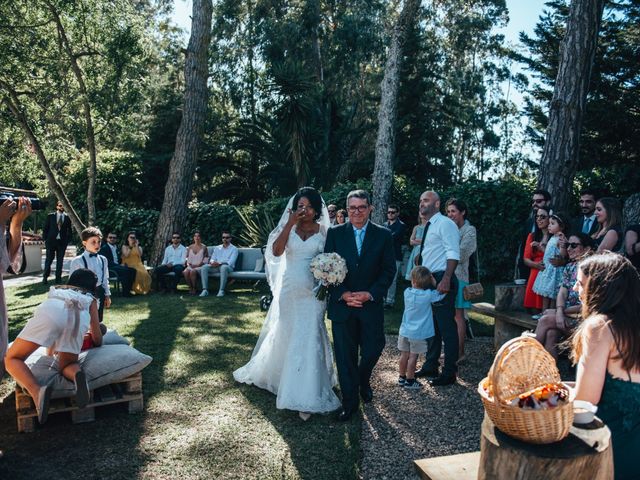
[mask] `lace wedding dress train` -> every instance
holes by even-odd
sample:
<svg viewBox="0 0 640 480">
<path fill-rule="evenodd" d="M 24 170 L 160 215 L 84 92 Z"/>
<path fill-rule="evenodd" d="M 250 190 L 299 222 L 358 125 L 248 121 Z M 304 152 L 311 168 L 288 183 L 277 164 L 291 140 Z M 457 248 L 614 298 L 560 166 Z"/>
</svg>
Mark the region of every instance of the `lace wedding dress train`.
<svg viewBox="0 0 640 480">
<path fill-rule="evenodd" d="M 324 321 L 325 303 L 317 300 L 313 291 L 314 281 L 309 266 L 311 259 L 323 251 L 326 235 L 325 229 L 303 241 L 293 228 L 290 233 L 284 255 L 286 262 L 272 302 L 250 361 L 233 373 L 235 381 L 255 385 L 277 395 L 276 408 L 313 413 L 324 413 L 336 410 L 341 404 L 332 387 L 337 384 L 332 352 Z"/>
</svg>

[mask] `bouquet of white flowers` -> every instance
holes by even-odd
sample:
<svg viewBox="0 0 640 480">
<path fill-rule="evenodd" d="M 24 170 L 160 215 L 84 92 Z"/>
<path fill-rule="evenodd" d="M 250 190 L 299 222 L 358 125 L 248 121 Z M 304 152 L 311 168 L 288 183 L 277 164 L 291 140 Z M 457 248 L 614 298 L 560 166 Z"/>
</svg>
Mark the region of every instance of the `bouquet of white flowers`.
<svg viewBox="0 0 640 480">
<path fill-rule="evenodd" d="M 312 259 L 310 265 L 310 269 L 315 279 L 319 281 L 319 285 L 316 288 L 316 297 L 321 301 L 325 300 L 327 292 L 329 286 L 336 286 L 341 284 L 344 280 L 348 271 L 346 261 L 338 253 L 321 253 Z"/>
</svg>

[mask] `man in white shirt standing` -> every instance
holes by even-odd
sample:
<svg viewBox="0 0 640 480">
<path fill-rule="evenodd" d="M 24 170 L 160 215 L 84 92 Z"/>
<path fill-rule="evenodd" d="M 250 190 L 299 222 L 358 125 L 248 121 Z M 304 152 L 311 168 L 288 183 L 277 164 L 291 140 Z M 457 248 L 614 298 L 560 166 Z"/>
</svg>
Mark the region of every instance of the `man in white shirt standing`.
<svg viewBox="0 0 640 480">
<path fill-rule="evenodd" d="M 458 227 L 453 221 L 440 213 L 441 199 L 435 191 L 425 191 L 420 198 L 420 213 L 427 221 L 421 247 L 421 255 L 422 265 L 428 268 L 436 279 L 438 292 L 447 294 L 442 300 L 433 304 L 433 311 L 435 323 L 435 336 L 427 340 L 428 350 L 422 369 L 415 373 L 417 377 L 434 377 L 429 383 L 434 386 L 440 386 L 455 383 L 457 374 L 458 346 L 458 336 L 455 318 L 455 300 L 458 284 L 457 279 L 454 273 L 460 257 L 460 239 Z M 442 343 L 444 342 L 445 355 L 443 368 L 441 374 L 438 369 Z"/>
<path fill-rule="evenodd" d="M 222 244 L 215 247 L 210 257 L 209 263 L 202 266 L 201 272 L 202 291 L 199 297 L 205 297 L 209 295 L 208 288 L 209 274 L 210 270 L 220 273 L 220 284 L 217 296 L 222 298 L 225 294 L 225 289 L 229 274 L 234 270 L 238 255 L 238 249 L 231 243 L 232 239 L 232 234 L 228 231 L 222 231 Z"/>
<path fill-rule="evenodd" d="M 181 234 L 174 232 L 171 238 L 171 244 L 166 247 L 161 265 L 157 266 L 154 271 L 159 290 L 170 291 L 177 292 L 177 285 L 181 277 L 183 271 L 186 265 L 187 252 L 187 248 L 181 244 Z M 176 273 L 171 279 L 170 283 L 167 283 L 168 279 L 166 273 Z"/>
</svg>

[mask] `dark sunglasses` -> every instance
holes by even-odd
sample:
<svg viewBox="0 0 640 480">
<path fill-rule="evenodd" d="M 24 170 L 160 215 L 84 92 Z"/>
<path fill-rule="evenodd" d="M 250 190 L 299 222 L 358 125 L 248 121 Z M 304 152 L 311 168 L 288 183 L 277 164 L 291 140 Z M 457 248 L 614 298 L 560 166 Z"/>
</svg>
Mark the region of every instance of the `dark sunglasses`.
<svg viewBox="0 0 640 480">
<path fill-rule="evenodd" d="M 172 236 L 172 239 L 179 239 L 182 237 L 178 236 Z"/>
<path fill-rule="evenodd" d="M 582 246 L 582 244 L 580 243 L 575 243 L 571 242 L 573 243 L 566 243 L 566 248 L 577 248 Z"/>
<path fill-rule="evenodd" d="M 547 215 L 536 215 L 536 219 L 546 219 L 550 217 Z"/>
<path fill-rule="evenodd" d="M 233 237 L 229 236 L 222 236 L 222 239 L 230 239 Z"/>
<path fill-rule="evenodd" d="M 333 209 L 328 209 L 328 212 L 330 213 L 334 213 L 337 211 Z"/>
<path fill-rule="evenodd" d="M 387 215 L 393 214 L 397 214 L 399 212 L 393 211 L 389 211 L 388 210 Z"/>
</svg>

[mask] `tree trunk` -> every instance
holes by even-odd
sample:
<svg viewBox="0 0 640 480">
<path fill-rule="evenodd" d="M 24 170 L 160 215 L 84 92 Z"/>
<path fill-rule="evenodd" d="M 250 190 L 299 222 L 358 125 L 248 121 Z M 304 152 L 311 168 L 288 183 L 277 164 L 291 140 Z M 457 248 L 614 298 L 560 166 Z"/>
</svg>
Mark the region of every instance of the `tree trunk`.
<svg viewBox="0 0 640 480">
<path fill-rule="evenodd" d="M 560 47 L 560 57 L 554 92 L 549 111 L 549 121 L 541 160 L 538 187 L 547 189 L 551 193 L 555 210 L 567 210 L 573 180 L 579 161 L 579 149 L 580 131 L 584 113 L 594 56 L 603 12 L 604 0 L 572 0 L 566 33 Z"/>
<path fill-rule="evenodd" d="M 151 253 L 151 260 L 155 265 L 161 259 L 165 244 L 173 231 L 181 232 L 186 220 L 188 202 L 192 193 L 193 181 L 207 110 L 208 49 L 211 41 L 212 0 L 194 0 L 191 34 L 186 53 L 185 68 L 185 89 L 182 118 L 177 134 L 175 152 L 170 163 L 168 179 L 165 188 L 163 203 Z"/>
<path fill-rule="evenodd" d="M 89 155 L 88 187 L 87 190 L 87 219 L 88 225 L 93 226 L 96 220 L 95 199 L 97 168 L 97 155 L 95 139 L 95 133 L 92 118 L 91 107 L 83 73 L 77 61 L 77 57 L 74 53 L 61 20 L 59 14 L 55 8 L 50 2 L 46 3 L 55 21 L 61 44 L 69 60 L 70 65 L 79 87 L 85 122 L 87 147 Z"/>
<path fill-rule="evenodd" d="M 405 0 L 404 6 L 395 26 L 393 32 L 381 88 L 381 102 L 378 115 L 378 132 L 375 150 L 375 160 L 372 181 L 374 211 L 373 216 L 374 222 L 381 224 L 386 221 L 386 210 L 388 205 L 393 179 L 393 161 L 395 153 L 395 144 L 397 108 L 397 96 L 400 78 L 399 77 L 404 43 L 406 39 L 406 33 L 410 22 L 415 22 L 420 4 L 420 0 Z"/>
<path fill-rule="evenodd" d="M 64 205 L 66 212 L 69 216 L 73 226 L 79 236 L 85 227 L 71 204 L 62 187 L 57 180 L 51 167 L 24 113 L 18 96 L 14 89 L 4 81 L 0 80 L 0 88 L 4 89 L 6 94 L 2 100 L 14 116 L 31 144 L 45 174 L 50 188 L 54 193 L 59 201 Z"/>
</svg>

